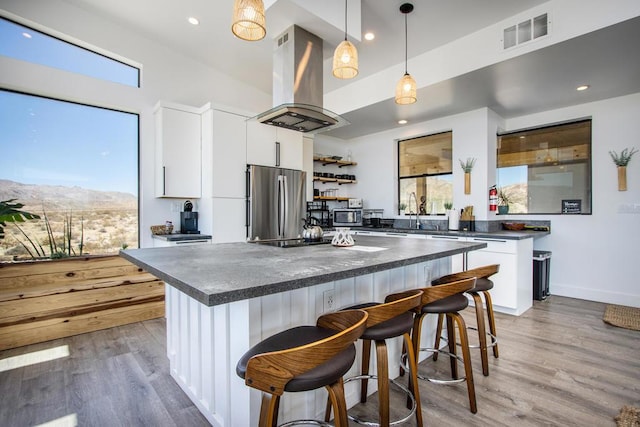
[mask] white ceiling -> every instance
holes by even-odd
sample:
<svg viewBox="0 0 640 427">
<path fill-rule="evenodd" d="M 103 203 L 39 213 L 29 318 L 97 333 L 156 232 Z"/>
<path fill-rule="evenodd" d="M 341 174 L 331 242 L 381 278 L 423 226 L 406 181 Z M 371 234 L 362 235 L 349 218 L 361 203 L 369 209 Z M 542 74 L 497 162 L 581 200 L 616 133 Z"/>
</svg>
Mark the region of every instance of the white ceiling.
<svg viewBox="0 0 640 427">
<path fill-rule="evenodd" d="M 399 118 L 405 118 L 413 123 L 487 106 L 506 118 L 632 93 L 640 92 L 640 59 L 636 41 L 640 39 L 640 17 L 629 21 L 542 49 L 421 89 L 418 94 L 419 102 L 409 106 L 398 106 L 390 99 L 361 109 L 341 114 L 352 124 L 327 133 L 332 136 L 349 138 L 395 127 Z M 343 20 L 332 26 L 298 5 L 310 0 L 279 0 L 267 10 L 267 38 L 257 42 L 244 42 L 232 36 L 230 29 L 233 0 L 65 0 L 72 4 L 109 19 L 237 78 L 263 92 L 271 93 L 273 38 L 295 23 L 324 39 L 325 64 L 324 91 L 328 92 L 350 82 L 337 80 L 330 75 L 330 57 L 334 48 L 344 37 Z M 409 15 L 409 57 L 418 55 L 541 4 L 547 0 L 414 0 L 415 11 Z M 405 0 L 361 0 L 361 31 L 375 31 L 376 37 L 373 43 L 349 37 L 358 47 L 360 79 L 404 62 L 404 18 L 398 8 Z M 342 16 L 345 6 L 343 0 L 323 0 L 324 5 L 338 9 L 336 15 Z M 590 84 L 591 90 L 576 93 L 575 86 L 583 82 Z M 186 19 L 193 15 L 200 20 L 200 26 L 191 26 Z"/>
</svg>

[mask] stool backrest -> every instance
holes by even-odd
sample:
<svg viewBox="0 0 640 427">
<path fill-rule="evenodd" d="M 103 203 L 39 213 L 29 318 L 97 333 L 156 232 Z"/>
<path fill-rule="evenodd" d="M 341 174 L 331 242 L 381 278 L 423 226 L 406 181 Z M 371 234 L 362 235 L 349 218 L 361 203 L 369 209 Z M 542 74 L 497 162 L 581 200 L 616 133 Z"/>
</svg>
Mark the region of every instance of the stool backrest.
<svg viewBox="0 0 640 427">
<path fill-rule="evenodd" d="M 248 361 L 245 378 L 245 383 L 249 386 L 276 395 L 282 395 L 286 384 L 293 378 L 320 365 L 346 349 L 360 337 L 366 328 L 368 314 L 362 310 L 346 310 L 332 313 L 321 316 L 317 322 L 317 326 L 335 330 L 336 334 L 308 344 L 284 350 L 255 355 Z"/>
<path fill-rule="evenodd" d="M 371 327 L 404 313 L 412 310 L 420 304 L 422 293 L 421 289 L 414 289 L 405 291 L 388 295 L 385 299 L 385 302 L 374 306 L 363 308 L 369 315 L 367 322 L 367 327 Z"/>
<path fill-rule="evenodd" d="M 455 281 L 446 282 L 428 287 L 422 289 L 423 293 L 421 303 L 421 305 L 425 305 L 453 295 L 465 292 L 473 288 L 476 282 L 476 278 L 474 277 Z"/>
<path fill-rule="evenodd" d="M 483 278 L 487 278 L 499 271 L 499 264 L 494 264 L 475 268 L 456 273 L 446 275 L 432 281 L 432 285 L 439 285 L 443 283 L 447 283 L 451 282 L 475 277 L 479 279 Z"/>
</svg>

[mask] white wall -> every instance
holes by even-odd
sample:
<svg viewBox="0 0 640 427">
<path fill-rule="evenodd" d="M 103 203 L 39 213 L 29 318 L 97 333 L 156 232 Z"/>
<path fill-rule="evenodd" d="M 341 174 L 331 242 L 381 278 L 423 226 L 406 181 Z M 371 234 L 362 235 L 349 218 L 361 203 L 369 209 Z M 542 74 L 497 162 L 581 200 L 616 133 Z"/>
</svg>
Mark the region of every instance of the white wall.
<svg viewBox="0 0 640 427">
<path fill-rule="evenodd" d="M 640 205 L 640 155 L 634 156 L 627 169 L 628 191 L 622 192 L 617 190 L 617 170 L 608 153 L 611 149 L 619 152 L 626 147 L 640 148 L 640 93 L 632 95 L 506 120 L 506 130 L 513 130 L 590 116 L 592 117 L 592 215 L 569 216 L 557 215 L 539 215 L 523 217 L 530 219 L 551 220 L 552 234 L 535 242 L 535 249 L 552 250 L 550 289 L 552 294 L 640 307 L 640 288 L 638 284 L 636 263 L 640 260 L 640 214 L 617 213 L 621 204 L 631 204 Z M 511 218 L 524 219 L 520 215 Z"/>
<path fill-rule="evenodd" d="M 496 220 L 495 214 L 488 211 L 488 188 L 495 183 L 496 149 L 496 132 L 500 129 L 509 131 L 587 117 L 593 118 L 592 148 L 593 164 L 592 181 L 593 191 L 592 206 L 593 214 L 576 216 L 550 215 L 509 216 L 500 219 L 531 220 L 551 220 L 552 234 L 534 242 L 534 248 L 552 251 L 550 286 L 552 294 L 625 305 L 640 306 L 640 289 L 636 275 L 635 263 L 639 260 L 640 214 L 617 213 L 621 204 L 640 204 L 640 154 L 634 157 L 628 167 L 628 192 L 617 191 L 617 170 L 607 152 L 634 146 L 640 149 L 640 93 L 628 96 L 506 120 L 486 108 L 344 141 L 316 135 L 314 152 L 332 151 L 339 155 L 350 149 L 357 164 L 355 171 L 359 180 L 352 190 L 353 195 L 364 199 L 365 208 L 384 208 L 386 217 L 393 217 L 397 212 L 397 140 L 449 130 L 453 130 L 454 190 L 454 204 L 457 208 L 472 204 L 478 220 Z M 463 195 L 463 174 L 457 160 L 476 156 L 477 162 L 472 174 L 471 195 Z"/>
<path fill-rule="evenodd" d="M 171 212 L 170 200 L 154 198 L 154 132 L 153 105 L 160 100 L 176 102 L 197 107 L 211 101 L 216 103 L 246 110 L 260 111 L 263 105 L 271 105 L 271 96 L 221 73 L 214 69 L 186 57 L 136 33 L 127 30 L 61 0 L 3 0 L 0 7 L 10 14 L 4 14 L 10 18 L 23 18 L 39 26 L 44 30 L 51 29 L 136 62 L 142 65 L 142 87 L 137 89 L 7 58 L 0 57 L 0 87 L 122 110 L 140 114 L 140 196 L 141 210 L 140 233 L 142 246 L 152 246 L 149 225 L 164 223 L 165 219 L 179 223 L 179 212 Z M 201 211 L 200 216 L 208 214 Z"/>
</svg>

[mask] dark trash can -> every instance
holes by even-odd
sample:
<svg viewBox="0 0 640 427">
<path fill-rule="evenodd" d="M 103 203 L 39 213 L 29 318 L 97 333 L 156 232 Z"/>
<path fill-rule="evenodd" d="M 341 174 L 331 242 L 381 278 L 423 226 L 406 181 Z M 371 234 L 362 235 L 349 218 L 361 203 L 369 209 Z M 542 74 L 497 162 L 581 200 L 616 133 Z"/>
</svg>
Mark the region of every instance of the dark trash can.
<svg viewBox="0 0 640 427">
<path fill-rule="evenodd" d="M 551 251 L 533 250 L 533 296 L 534 300 L 545 300 L 549 295 L 549 284 Z"/>
</svg>

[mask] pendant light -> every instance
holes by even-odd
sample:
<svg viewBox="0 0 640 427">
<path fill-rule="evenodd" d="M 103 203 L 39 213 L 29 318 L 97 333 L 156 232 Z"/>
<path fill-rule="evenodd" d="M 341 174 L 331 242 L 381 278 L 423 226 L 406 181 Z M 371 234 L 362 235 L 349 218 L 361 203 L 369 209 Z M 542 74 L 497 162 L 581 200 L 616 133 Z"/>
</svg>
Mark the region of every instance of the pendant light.
<svg viewBox="0 0 640 427">
<path fill-rule="evenodd" d="M 234 5 L 232 26 L 231 28 L 234 35 L 241 39 L 249 41 L 257 41 L 263 39 L 266 34 L 266 26 L 264 5 L 262 0 L 235 0 Z"/>
<path fill-rule="evenodd" d="M 405 3 L 400 6 L 400 12 L 404 14 L 405 18 L 405 73 L 396 86 L 395 97 L 395 102 L 398 104 L 411 104 L 417 102 L 417 85 L 414 79 L 407 71 L 407 26 L 407 15 L 413 11 L 413 5 L 409 3 Z"/>
<path fill-rule="evenodd" d="M 343 79 L 348 79 L 356 77 L 358 73 L 358 55 L 355 46 L 347 40 L 347 0 L 345 0 L 345 39 L 337 47 L 334 53 L 333 62 L 333 75 L 338 78 Z"/>
</svg>

